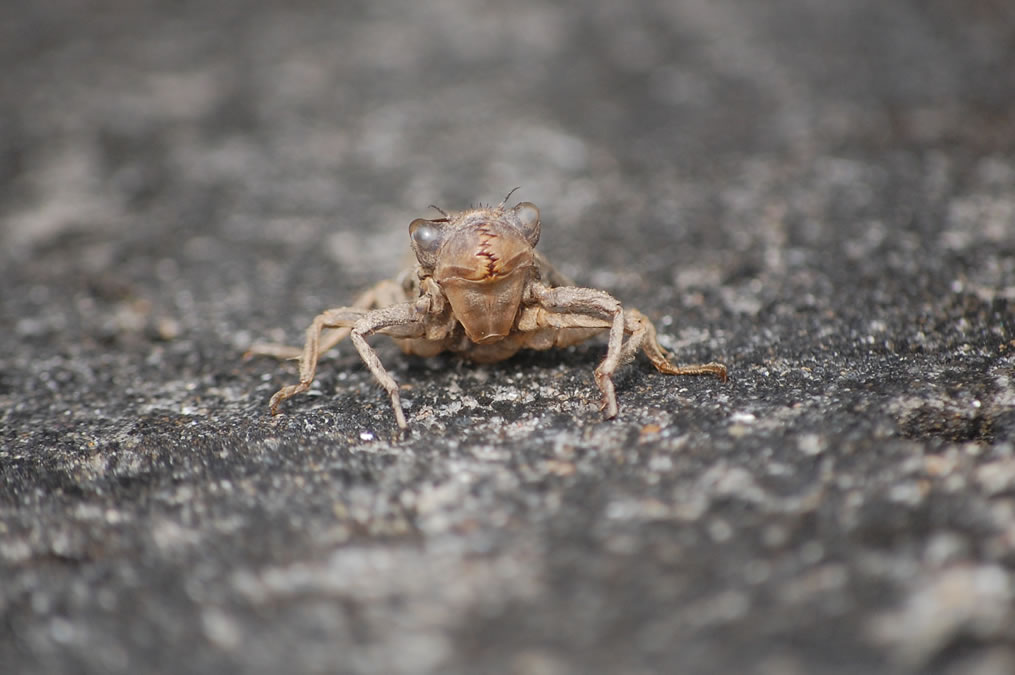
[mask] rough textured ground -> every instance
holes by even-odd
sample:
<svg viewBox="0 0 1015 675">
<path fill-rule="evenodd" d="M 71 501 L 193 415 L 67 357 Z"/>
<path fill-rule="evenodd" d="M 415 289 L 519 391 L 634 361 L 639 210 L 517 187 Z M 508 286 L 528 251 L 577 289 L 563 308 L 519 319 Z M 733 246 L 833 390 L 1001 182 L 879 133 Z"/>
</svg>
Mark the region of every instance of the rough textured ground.
<svg viewBox="0 0 1015 675">
<path fill-rule="evenodd" d="M 7 673 L 698 673 L 825 674 L 872 673 L 1011 674 L 1015 665 L 1015 8 L 1004 0 L 528 2 L 51 2 L 6 3 L 0 15 L 0 671 Z M 543 251 L 583 283 L 607 289 L 659 322 L 663 343 L 683 361 L 725 360 L 732 380 L 664 378 L 641 360 L 618 377 L 620 417 L 603 423 L 591 373 L 604 351 L 602 342 L 488 366 L 408 359 L 382 340 L 379 353 L 403 386 L 412 433 L 397 435 L 388 403 L 349 346 L 324 362 L 313 390 L 268 417 L 268 396 L 295 377 L 294 365 L 239 356 L 256 339 L 298 340 L 311 317 L 399 268 L 408 222 L 434 203 L 449 208 L 499 200 L 513 186 L 544 209 Z"/>
</svg>

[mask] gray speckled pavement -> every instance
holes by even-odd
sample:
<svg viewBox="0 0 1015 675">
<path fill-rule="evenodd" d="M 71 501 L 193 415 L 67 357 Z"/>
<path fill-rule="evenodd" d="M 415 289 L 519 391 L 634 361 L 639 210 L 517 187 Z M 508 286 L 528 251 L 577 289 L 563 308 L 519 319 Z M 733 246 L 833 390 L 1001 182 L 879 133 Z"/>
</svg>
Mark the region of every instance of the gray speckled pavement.
<svg viewBox="0 0 1015 675">
<path fill-rule="evenodd" d="M 1015 663 L 1015 6 L 1005 1 L 662 0 L 639 2 L 142 2 L 7 2 L 0 15 L 0 673 L 675 673 L 1011 675 Z M 239 357 L 255 339 L 298 341 L 311 318 L 400 268 L 409 224 L 432 203 L 448 208 L 498 200 L 513 186 L 543 209 L 543 251 L 581 283 L 605 289 L 658 321 L 663 342 L 681 361 L 724 360 L 732 379 L 665 378 L 641 358 L 617 377 L 620 417 L 602 422 L 592 372 L 605 351 L 602 341 L 485 366 L 409 358 L 381 339 L 378 352 L 403 387 L 411 433 L 398 435 L 388 402 L 348 344 L 323 361 L 314 388 L 268 416 L 269 395 L 296 377 L 294 364 Z"/>
</svg>

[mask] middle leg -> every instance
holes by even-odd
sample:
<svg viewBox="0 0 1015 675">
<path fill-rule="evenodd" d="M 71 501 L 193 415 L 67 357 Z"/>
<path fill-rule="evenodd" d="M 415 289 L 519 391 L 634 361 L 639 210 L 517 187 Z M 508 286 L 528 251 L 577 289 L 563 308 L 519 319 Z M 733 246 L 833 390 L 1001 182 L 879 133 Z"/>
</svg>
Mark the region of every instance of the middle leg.
<svg viewBox="0 0 1015 675">
<path fill-rule="evenodd" d="M 300 356 L 300 375 L 298 384 L 285 386 L 274 394 L 269 402 L 271 414 L 277 414 L 277 409 L 281 402 L 308 389 L 314 378 L 321 350 L 321 333 L 326 329 L 331 329 L 335 332 L 343 332 L 347 334 L 350 328 L 360 319 L 367 314 L 369 310 L 352 307 L 344 307 L 325 311 L 316 317 L 306 331 L 306 340 Z"/>
</svg>

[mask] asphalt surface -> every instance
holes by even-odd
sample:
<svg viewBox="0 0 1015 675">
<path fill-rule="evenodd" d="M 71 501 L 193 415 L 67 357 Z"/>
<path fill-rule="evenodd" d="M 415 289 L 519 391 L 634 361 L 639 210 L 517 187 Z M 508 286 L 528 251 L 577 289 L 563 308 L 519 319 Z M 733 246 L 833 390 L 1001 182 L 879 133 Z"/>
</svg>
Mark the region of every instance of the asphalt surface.
<svg viewBox="0 0 1015 675">
<path fill-rule="evenodd" d="M 1015 663 L 1015 8 L 1004 0 L 527 2 L 139 2 L 55 0 L 0 8 L 0 673 L 508 673 L 1011 674 Z M 618 375 L 619 417 L 602 421 L 592 372 L 606 350 L 602 340 L 485 366 L 410 357 L 378 339 L 379 356 L 402 385 L 410 433 L 399 434 L 386 397 L 347 343 L 323 360 L 313 389 L 268 416 L 270 394 L 297 377 L 294 364 L 240 356 L 256 340 L 298 342 L 311 319 L 401 268 L 412 218 L 500 199 L 511 188 L 543 210 L 542 252 L 582 284 L 607 290 L 658 322 L 662 342 L 682 362 L 725 361 L 731 380 L 663 377 L 641 358 Z"/>
</svg>

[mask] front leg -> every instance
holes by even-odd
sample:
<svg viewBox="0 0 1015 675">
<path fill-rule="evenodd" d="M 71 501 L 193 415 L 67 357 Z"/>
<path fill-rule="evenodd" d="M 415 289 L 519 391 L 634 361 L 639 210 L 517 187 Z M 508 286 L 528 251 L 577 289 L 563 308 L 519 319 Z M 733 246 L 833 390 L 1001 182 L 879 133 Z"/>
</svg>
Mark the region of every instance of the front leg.
<svg viewBox="0 0 1015 675">
<path fill-rule="evenodd" d="M 559 315 L 553 325 L 560 327 L 572 327 L 608 323 L 610 330 L 606 356 L 594 372 L 596 382 L 603 396 L 601 408 L 607 419 L 616 417 L 618 409 L 612 376 L 624 359 L 623 341 L 625 329 L 625 319 L 623 309 L 619 301 L 604 291 L 571 286 L 550 288 L 539 284 L 534 284 L 529 288 L 533 298 L 545 309 Z"/>
<path fill-rule="evenodd" d="M 375 333 L 383 333 L 399 338 L 418 338 L 426 335 L 427 315 L 420 312 L 418 304 L 405 303 L 400 305 L 372 311 L 356 322 L 352 329 L 350 338 L 368 368 L 389 395 L 398 426 L 402 429 L 407 429 L 407 424 L 401 404 L 397 383 L 384 368 L 375 351 L 370 347 L 365 338 Z"/>
</svg>

